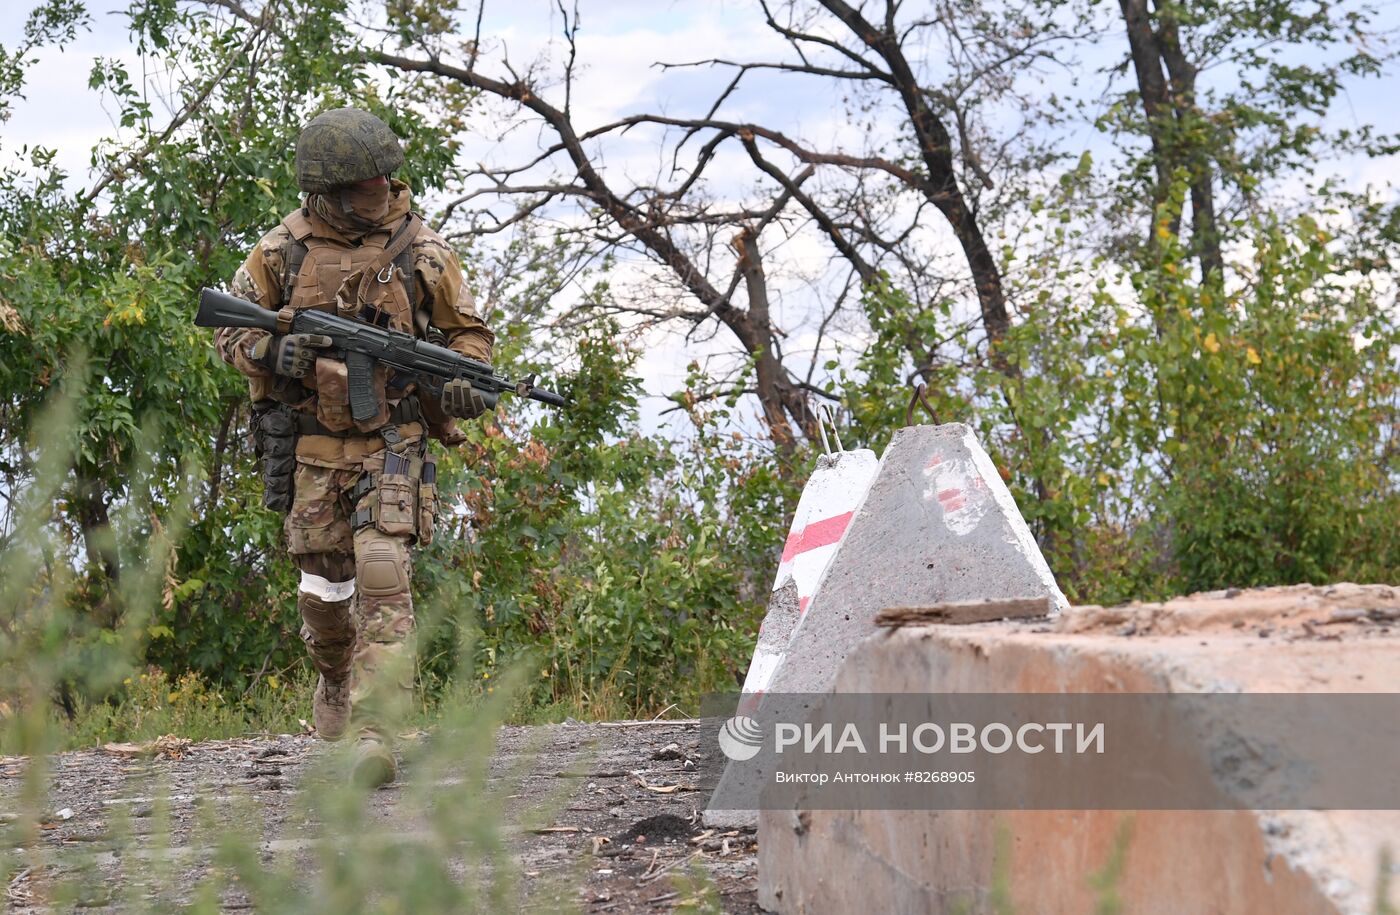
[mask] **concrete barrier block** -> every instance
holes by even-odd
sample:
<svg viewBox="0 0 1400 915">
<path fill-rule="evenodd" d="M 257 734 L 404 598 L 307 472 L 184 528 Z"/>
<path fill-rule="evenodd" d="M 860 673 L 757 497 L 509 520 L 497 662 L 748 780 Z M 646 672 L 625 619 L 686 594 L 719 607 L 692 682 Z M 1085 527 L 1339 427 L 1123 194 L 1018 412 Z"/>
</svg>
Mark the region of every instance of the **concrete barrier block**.
<svg viewBox="0 0 1400 915">
<path fill-rule="evenodd" d="M 1085 912 L 1099 909 L 1104 875 L 1117 860 L 1111 888 L 1121 911 L 1165 915 L 1185 912 L 1276 913 L 1360 913 L 1393 910 L 1396 898 L 1377 902 L 1385 853 L 1400 837 L 1400 810 L 1157 810 L 863 811 L 806 809 L 800 802 L 794 809 L 762 811 L 759 818 L 760 905 L 785 915 L 851 912 Z M 1400 615 L 1400 589 L 1345 584 L 1211 593 L 1159 604 L 1074 608 L 1050 625 L 1008 621 L 963 625 L 912 625 L 868 639 L 851 653 L 833 684 L 836 693 L 1400 693 L 1400 635 L 1389 628 Z"/>
<path fill-rule="evenodd" d="M 773 585 L 772 594 L 743 687 L 744 702 L 755 702 L 769 686 L 801 617 L 813 599 L 826 568 L 836 553 L 854 514 L 876 474 L 879 463 L 873 451 L 862 449 L 820 456 L 798 502 Z"/>
<path fill-rule="evenodd" d="M 871 452 L 847 452 L 819 470 L 802 495 L 814 494 L 809 511 L 799 508 L 737 713 L 748 714 L 764 692 L 825 693 L 848 650 L 876 628 L 875 615 L 885 608 L 914 605 L 955 607 L 961 615 L 1030 616 L 1067 604 L 1001 477 L 967 425 L 913 426 L 898 430 L 876 467 Z M 756 825 L 754 810 L 706 810 L 704 822 L 715 829 Z M 762 778 L 760 771 L 726 766 L 716 795 L 734 797 L 733 778 Z M 822 571 L 816 584 L 800 583 L 817 568 Z M 799 587 L 794 593 L 787 569 L 797 572 Z"/>
<path fill-rule="evenodd" d="M 807 612 L 803 614 L 768 689 L 773 692 L 816 693 L 827 691 L 848 650 L 875 630 L 874 616 L 885 608 L 1048 596 L 1056 609 L 1068 605 L 1013 499 L 992 462 L 967 425 L 909 426 L 896 432 L 861 503 L 855 511 L 838 550 L 827 567 Z"/>
<path fill-rule="evenodd" d="M 837 552 L 855 511 L 876 475 L 879 463 L 872 450 L 859 449 L 820 456 L 796 507 L 766 612 L 747 674 L 736 714 L 751 715 L 782 662 L 791 637 L 815 595 L 826 568 Z M 705 825 L 714 829 L 753 828 L 757 822 L 756 810 L 707 810 L 704 815 Z M 734 777 L 728 766 L 721 779 Z"/>
</svg>

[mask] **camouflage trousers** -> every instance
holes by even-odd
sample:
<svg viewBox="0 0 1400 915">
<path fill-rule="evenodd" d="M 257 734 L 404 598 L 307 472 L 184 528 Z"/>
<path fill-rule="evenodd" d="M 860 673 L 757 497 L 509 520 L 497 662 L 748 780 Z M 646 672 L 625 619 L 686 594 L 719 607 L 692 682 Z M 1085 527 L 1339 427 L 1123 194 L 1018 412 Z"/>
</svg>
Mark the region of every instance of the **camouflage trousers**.
<svg viewBox="0 0 1400 915">
<path fill-rule="evenodd" d="M 362 475 L 360 470 L 326 468 L 297 463 L 293 503 L 285 524 L 292 557 L 302 573 L 298 593 L 298 607 L 302 621 L 301 634 L 316 670 L 331 683 L 350 683 L 352 702 L 352 730 L 379 731 L 387 718 L 402 714 L 412 697 L 414 616 L 411 592 L 410 534 L 386 534 L 373 523 L 353 529 L 350 491 Z"/>
</svg>

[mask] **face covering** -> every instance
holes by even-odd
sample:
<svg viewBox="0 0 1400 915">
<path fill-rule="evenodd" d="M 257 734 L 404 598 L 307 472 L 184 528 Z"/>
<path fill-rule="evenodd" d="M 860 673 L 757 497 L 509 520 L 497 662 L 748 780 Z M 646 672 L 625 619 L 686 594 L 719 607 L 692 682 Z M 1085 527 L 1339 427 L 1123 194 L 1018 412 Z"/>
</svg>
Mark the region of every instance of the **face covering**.
<svg viewBox="0 0 1400 915">
<path fill-rule="evenodd" d="M 309 202 L 318 214 L 334 227 L 353 238 L 378 228 L 388 214 L 391 197 L 391 185 L 387 179 L 382 179 L 380 183 L 355 185 L 334 190 L 326 194 L 311 195 Z"/>
<path fill-rule="evenodd" d="M 340 190 L 343 211 L 347 206 L 355 216 L 371 225 L 378 226 L 387 215 L 389 209 L 390 193 L 390 184 L 387 178 L 376 184 L 366 185 L 364 183 Z"/>
</svg>

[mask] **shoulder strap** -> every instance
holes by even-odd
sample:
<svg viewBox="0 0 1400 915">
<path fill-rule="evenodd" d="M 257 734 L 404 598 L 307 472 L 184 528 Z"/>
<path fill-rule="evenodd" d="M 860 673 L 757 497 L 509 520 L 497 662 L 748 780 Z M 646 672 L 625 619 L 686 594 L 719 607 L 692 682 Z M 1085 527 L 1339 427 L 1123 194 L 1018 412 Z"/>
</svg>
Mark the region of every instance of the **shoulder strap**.
<svg viewBox="0 0 1400 915">
<path fill-rule="evenodd" d="M 403 252 L 411 252 L 411 245 L 423 223 L 420 217 L 414 213 L 410 213 L 403 224 L 389 238 L 382 253 L 364 269 L 356 299 L 364 303 L 370 282 L 384 269 L 395 265 Z"/>
<path fill-rule="evenodd" d="M 304 208 L 293 212 L 283 220 L 283 224 L 288 230 L 291 236 L 283 249 L 282 302 L 284 306 L 290 304 L 293 290 L 308 252 L 306 241 L 313 233 L 311 223 Z"/>
<path fill-rule="evenodd" d="M 284 218 L 282 223 L 296 240 L 304 242 L 314 234 L 314 226 L 310 218 L 309 210 L 303 207 L 294 211 Z"/>
<path fill-rule="evenodd" d="M 414 227 L 413 236 L 406 248 L 395 257 L 394 262 L 396 269 L 401 272 L 408 300 L 415 318 L 415 324 L 425 325 L 419 328 L 420 337 L 425 335 L 428 316 L 418 319 L 419 293 L 415 272 L 415 254 L 414 245 L 426 224 L 419 215 L 418 220 Z"/>
<path fill-rule="evenodd" d="M 411 310 L 416 311 L 418 304 L 418 292 L 414 270 L 414 253 L 411 245 L 397 255 L 393 261 L 396 270 L 402 278 L 406 294 Z"/>
</svg>

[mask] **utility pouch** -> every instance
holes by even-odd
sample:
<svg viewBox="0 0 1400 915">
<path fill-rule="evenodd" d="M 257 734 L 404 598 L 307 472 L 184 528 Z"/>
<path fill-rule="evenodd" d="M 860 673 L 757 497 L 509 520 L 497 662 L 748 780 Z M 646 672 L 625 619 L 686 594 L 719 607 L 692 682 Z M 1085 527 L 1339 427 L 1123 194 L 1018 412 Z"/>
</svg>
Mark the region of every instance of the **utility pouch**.
<svg viewBox="0 0 1400 915">
<path fill-rule="evenodd" d="M 376 481 L 376 527 L 384 534 L 395 536 L 412 536 L 417 531 L 418 509 L 418 483 L 410 457 L 386 451 L 384 469 Z"/>
<path fill-rule="evenodd" d="M 292 505 L 295 473 L 296 425 L 289 409 L 283 405 L 263 401 L 253 407 L 253 440 L 255 453 L 260 462 L 264 487 L 263 502 L 265 507 L 284 514 L 290 511 Z"/>
<path fill-rule="evenodd" d="M 436 481 L 437 470 L 436 465 L 436 458 L 430 455 L 424 455 L 418 489 L 418 544 L 426 546 L 433 541 L 435 524 L 439 509 Z"/>
<path fill-rule="evenodd" d="M 316 419 L 326 428 L 335 432 L 344 432 L 353 426 L 350 409 L 347 367 L 343 361 L 323 357 L 316 359 L 314 374 L 317 392 Z"/>
</svg>

